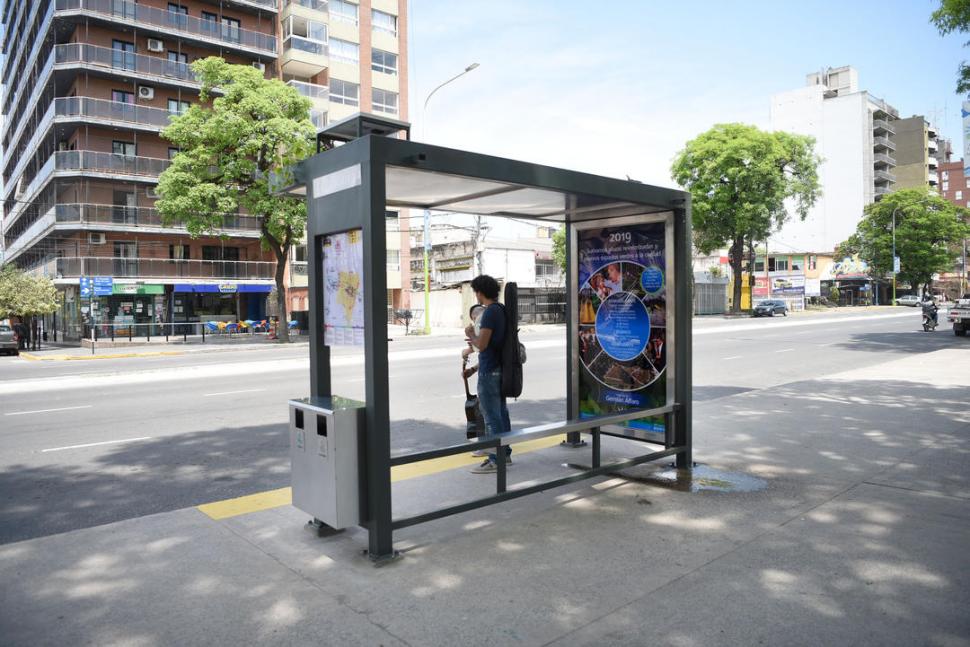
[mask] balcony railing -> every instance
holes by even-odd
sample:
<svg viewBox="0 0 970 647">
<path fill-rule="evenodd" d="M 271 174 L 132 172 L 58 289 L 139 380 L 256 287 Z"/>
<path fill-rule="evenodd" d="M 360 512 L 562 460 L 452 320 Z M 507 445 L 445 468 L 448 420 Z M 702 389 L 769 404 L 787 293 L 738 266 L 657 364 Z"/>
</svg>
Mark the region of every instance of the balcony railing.
<svg viewBox="0 0 970 647">
<path fill-rule="evenodd" d="M 876 170 L 874 173 L 875 182 L 885 182 L 892 183 L 896 181 L 896 179 L 894 175 L 886 171 L 880 170 Z"/>
<path fill-rule="evenodd" d="M 329 93 L 329 88 L 326 86 L 293 80 L 291 80 L 286 83 L 293 87 L 302 95 L 313 100 L 317 100 L 328 101 Z"/>
<path fill-rule="evenodd" d="M 317 41 L 308 39 L 300 36 L 293 35 L 288 37 L 284 40 L 283 47 L 284 52 L 288 50 L 293 49 L 312 54 L 322 56 L 327 56 L 328 52 L 328 48 L 327 44 Z"/>
<path fill-rule="evenodd" d="M 264 53 L 276 54 L 276 40 L 275 36 L 245 29 L 213 20 L 206 20 L 179 13 L 139 4 L 125 0 L 56 0 L 56 6 L 59 11 L 82 10 L 95 13 L 111 19 L 134 23 L 141 27 L 152 26 L 177 35 L 186 35 L 204 40 L 234 45 L 260 51 Z"/>
<path fill-rule="evenodd" d="M 891 193 L 892 191 L 888 186 L 882 185 L 876 185 L 874 188 L 874 192 L 876 197 L 880 197 L 887 194 Z"/>
<path fill-rule="evenodd" d="M 884 153 L 874 153 L 874 164 L 885 164 L 891 166 L 896 166 L 896 159 Z"/>
<path fill-rule="evenodd" d="M 873 139 L 874 148 L 880 149 L 885 148 L 883 149 L 895 150 L 896 148 L 895 144 L 892 140 L 887 137 L 883 136 L 875 136 Z"/>
<path fill-rule="evenodd" d="M 173 114 L 164 109 L 142 106 L 135 104 L 84 97 L 55 98 L 55 114 L 59 117 L 84 117 L 141 124 L 155 126 L 162 128 L 167 127 Z"/>
<path fill-rule="evenodd" d="M 938 174 L 934 171 L 928 172 L 928 180 L 930 185 L 935 185 L 939 183 L 939 179 Z"/>
<path fill-rule="evenodd" d="M 88 64 L 126 72 L 133 72 L 176 79 L 196 83 L 196 78 L 188 64 L 171 61 L 163 58 L 147 56 L 83 43 L 56 45 L 56 64 L 79 63 Z"/>
<path fill-rule="evenodd" d="M 932 170 L 937 169 L 939 165 L 937 160 L 934 156 L 930 155 L 927 160 L 929 168 Z"/>
<path fill-rule="evenodd" d="M 888 121 L 881 119 L 873 119 L 873 128 L 874 132 L 886 132 L 891 134 L 895 134 L 895 130 Z"/>
<path fill-rule="evenodd" d="M 185 229 L 177 225 L 165 225 L 157 209 L 146 207 L 137 207 L 75 203 L 57 204 L 55 210 L 56 223 L 73 223 L 95 225 L 115 225 L 125 227 L 164 227 L 176 229 Z M 259 232 L 260 228 L 258 218 L 236 214 L 229 214 L 223 217 L 223 223 L 217 230 L 222 231 Z"/>
<path fill-rule="evenodd" d="M 310 120 L 319 131 L 327 126 L 327 112 L 314 109 L 310 109 Z"/>
<path fill-rule="evenodd" d="M 327 0 L 287 0 L 287 4 L 293 6 L 299 6 L 322 12 L 328 12 L 328 4 Z"/>
<path fill-rule="evenodd" d="M 140 258 L 86 257 L 66 257 L 56 259 L 32 268 L 31 273 L 60 278 L 70 278 L 84 276 L 110 276 L 122 278 L 200 278 L 223 279 L 273 279 L 275 275 L 275 263 L 259 261 L 224 261 Z"/>
<path fill-rule="evenodd" d="M 243 4 L 254 5 L 258 5 L 265 8 L 269 9 L 278 10 L 278 0 L 228 0 L 231 2 L 235 2 Z"/>
<path fill-rule="evenodd" d="M 156 178 L 170 165 L 171 160 L 165 159 L 131 156 L 94 151 L 56 151 L 55 170 L 81 170 L 112 173 L 123 175 L 151 176 Z"/>
</svg>

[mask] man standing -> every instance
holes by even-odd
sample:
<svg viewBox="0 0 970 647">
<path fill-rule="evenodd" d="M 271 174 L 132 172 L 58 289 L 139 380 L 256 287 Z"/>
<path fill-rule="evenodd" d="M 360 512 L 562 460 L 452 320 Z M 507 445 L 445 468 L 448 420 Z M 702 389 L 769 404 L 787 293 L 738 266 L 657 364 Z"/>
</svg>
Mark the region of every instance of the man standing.
<svg viewBox="0 0 970 647">
<path fill-rule="evenodd" d="M 499 291 L 499 285 L 495 279 L 487 275 L 481 275 L 472 280 L 471 286 L 476 296 L 478 303 L 485 307 L 477 334 L 474 325 L 469 325 L 464 329 L 469 342 L 479 353 L 479 365 L 477 389 L 479 403 L 486 428 L 486 433 L 490 436 L 511 431 L 511 425 L 505 397 L 501 396 L 502 374 L 501 356 L 505 338 L 506 320 L 504 307 L 497 302 Z M 496 454 L 491 454 L 472 472 L 481 474 L 494 473 L 497 469 Z M 511 447 L 505 446 L 505 456 L 506 464 L 511 465 Z"/>
</svg>

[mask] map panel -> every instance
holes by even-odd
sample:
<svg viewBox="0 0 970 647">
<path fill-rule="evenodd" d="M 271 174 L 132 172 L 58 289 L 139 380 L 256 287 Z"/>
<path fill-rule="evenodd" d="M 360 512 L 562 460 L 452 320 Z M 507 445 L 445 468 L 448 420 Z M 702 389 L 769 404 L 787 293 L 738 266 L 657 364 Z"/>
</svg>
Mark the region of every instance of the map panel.
<svg viewBox="0 0 970 647">
<path fill-rule="evenodd" d="M 323 237 L 322 245 L 324 321 L 325 331 L 325 344 L 329 346 L 364 345 L 363 264 L 363 243 L 361 230 L 358 229 Z"/>
</svg>

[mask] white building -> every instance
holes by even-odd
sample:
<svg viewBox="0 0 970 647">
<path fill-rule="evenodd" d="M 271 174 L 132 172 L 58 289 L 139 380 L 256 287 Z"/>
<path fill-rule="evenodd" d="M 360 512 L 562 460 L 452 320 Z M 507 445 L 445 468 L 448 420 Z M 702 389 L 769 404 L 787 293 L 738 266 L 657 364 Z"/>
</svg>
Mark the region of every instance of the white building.
<svg viewBox="0 0 970 647">
<path fill-rule="evenodd" d="M 858 88 L 858 73 L 853 67 L 845 66 L 807 75 L 805 87 L 775 95 L 771 98 L 770 129 L 814 136 L 816 140 L 816 151 L 824 160 L 818 169 L 822 195 L 803 222 L 793 214 L 789 222 L 768 241 L 770 252 L 830 252 L 854 232 L 866 206 L 892 190 L 895 182 L 893 171 L 896 165 L 893 122 L 898 118 L 897 110 L 883 101 Z"/>
</svg>

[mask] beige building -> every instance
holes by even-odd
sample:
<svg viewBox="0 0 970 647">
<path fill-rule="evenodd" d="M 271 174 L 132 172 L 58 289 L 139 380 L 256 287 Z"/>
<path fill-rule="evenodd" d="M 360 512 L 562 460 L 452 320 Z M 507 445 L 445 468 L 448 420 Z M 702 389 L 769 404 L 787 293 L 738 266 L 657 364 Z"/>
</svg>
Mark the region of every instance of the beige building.
<svg viewBox="0 0 970 647">
<path fill-rule="evenodd" d="M 938 189 L 940 183 L 938 170 L 940 145 L 936 129 L 921 115 L 903 119 L 898 119 L 894 122 L 896 150 L 895 154 L 896 160 L 895 174 L 896 178 L 895 190 L 910 188 L 929 188 Z"/>
</svg>

